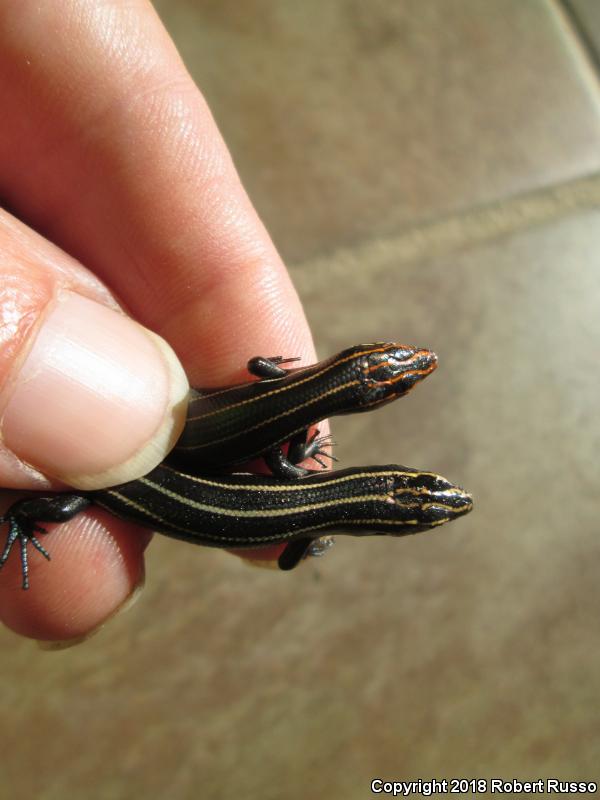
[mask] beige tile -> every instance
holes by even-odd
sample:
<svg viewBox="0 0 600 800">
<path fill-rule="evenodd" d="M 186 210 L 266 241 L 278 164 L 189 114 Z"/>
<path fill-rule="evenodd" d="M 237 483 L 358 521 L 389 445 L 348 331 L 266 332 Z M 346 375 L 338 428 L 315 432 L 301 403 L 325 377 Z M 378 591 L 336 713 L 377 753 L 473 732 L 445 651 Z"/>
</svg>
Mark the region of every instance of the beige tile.
<svg viewBox="0 0 600 800">
<path fill-rule="evenodd" d="M 574 23 L 586 40 L 594 47 L 596 59 L 600 58 L 600 4 L 595 0 L 565 0 L 565 7 L 569 9 L 573 16 Z"/>
<path fill-rule="evenodd" d="M 412 0 L 269 2 L 257 0 L 197 3 L 191 0 L 161 0 L 156 4 L 215 114 L 253 200 L 288 262 L 465 208 L 559 182 L 597 170 L 600 165 L 600 129 L 597 92 L 570 31 L 553 0 L 501 0 L 431 0 L 420 5 Z"/>
<path fill-rule="evenodd" d="M 374 776 L 396 779 L 471 776 L 600 780 L 600 739 L 598 734 L 600 561 L 598 366 L 600 362 L 600 212 L 590 212 L 475 246 L 399 265 L 393 246 L 364 248 L 362 269 L 352 272 L 346 259 L 316 261 L 295 274 L 323 353 L 360 340 L 393 337 L 434 346 L 441 357 L 438 371 L 406 399 L 376 413 L 339 420 L 335 428 L 343 463 L 395 460 L 440 471 L 473 490 L 478 505 L 471 516 L 441 530 L 402 540 L 340 540 L 329 557 L 288 575 L 257 571 L 226 555 L 158 538 L 150 550 L 147 589 L 137 605 L 100 635 L 77 650 L 42 655 L 3 631 L 2 785 L 7 797 L 161 798 L 222 800 L 327 797 L 336 800 L 363 800 Z"/>
</svg>

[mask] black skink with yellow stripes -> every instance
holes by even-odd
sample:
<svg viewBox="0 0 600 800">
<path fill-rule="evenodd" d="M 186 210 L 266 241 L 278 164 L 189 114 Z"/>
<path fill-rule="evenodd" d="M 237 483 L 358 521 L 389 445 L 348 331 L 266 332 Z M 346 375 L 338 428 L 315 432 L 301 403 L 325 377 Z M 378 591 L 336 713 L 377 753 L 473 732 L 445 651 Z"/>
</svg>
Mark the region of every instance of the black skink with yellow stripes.
<svg viewBox="0 0 600 800">
<path fill-rule="evenodd" d="M 67 521 L 93 503 L 126 520 L 138 523 L 171 537 L 193 543 L 231 549 L 286 544 L 278 563 L 282 569 L 292 569 L 325 532 L 332 531 L 358 536 L 371 535 L 401 536 L 433 528 L 471 511 L 471 496 L 437 474 L 394 465 L 361 467 L 329 472 L 311 470 L 299 465 L 310 457 L 323 465 L 329 441 L 310 428 L 326 417 L 369 410 L 400 397 L 435 369 L 437 357 L 428 350 L 388 343 L 358 345 L 311 367 L 286 370 L 283 357 L 251 359 L 247 368 L 258 380 L 236 386 L 207 390 L 193 390 L 185 429 L 169 459 L 143 478 L 103 490 L 90 492 L 77 491 L 49 496 L 34 494 L 14 503 L 0 520 L 8 523 L 8 534 L 0 565 L 5 563 L 15 542 L 19 541 L 24 588 L 28 587 L 28 545 L 49 557 L 35 533 L 45 532 L 39 523 Z M 223 474 L 224 469 L 259 456 L 264 458 L 274 475 Z"/>
</svg>

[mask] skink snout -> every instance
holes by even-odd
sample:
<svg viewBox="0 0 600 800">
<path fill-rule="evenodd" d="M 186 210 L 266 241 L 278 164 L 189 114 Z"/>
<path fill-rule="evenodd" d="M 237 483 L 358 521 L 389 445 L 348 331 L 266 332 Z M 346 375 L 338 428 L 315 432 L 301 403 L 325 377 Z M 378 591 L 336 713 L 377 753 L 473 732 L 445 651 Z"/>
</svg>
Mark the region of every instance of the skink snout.
<svg viewBox="0 0 600 800">
<path fill-rule="evenodd" d="M 468 513 L 472 510 L 473 504 L 472 496 L 460 487 L 452 484 L 444 479 L 440 479 L 440 486 L 432 490 L 424 505 L 423 509 L 426 520 L 431 524 L 441 524 Z"/>
<path fill-rule="evenodd" d="M 364 387 L 366 391 L 365 401 L 370 405 L 387 402 L 402 396 L 411 390 L 415 384 L 427 377 L 437 366 L 437 357 L 435 353 L 427 349 L 395 344 L 389 344 L 383 349 L 371 353 L 366 356 L 361 366 Z"/>
<path fill-rule="evenodd" d="M 410 518 L 419 527 L 428 528 L 443 524 L 470 512 L 473 507 L 473 500 L 470 494 L 441 476 L 432 473 L 407 470 L 397 474 L 391 496 L 398 507 L 397 514 L 405 519 Z"/>
</svg>

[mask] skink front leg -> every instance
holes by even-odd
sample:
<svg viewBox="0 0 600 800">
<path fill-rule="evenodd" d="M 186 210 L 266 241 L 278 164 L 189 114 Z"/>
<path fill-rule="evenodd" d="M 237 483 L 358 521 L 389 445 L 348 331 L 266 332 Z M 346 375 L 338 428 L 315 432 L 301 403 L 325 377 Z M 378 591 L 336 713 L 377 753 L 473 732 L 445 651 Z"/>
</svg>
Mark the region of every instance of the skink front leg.
<svg viewBox="0 0 600 800">
<path fill-rule="evenodd" d="M 325 469 L 326 465 L 319 457 L 328 458 L 335 462 L 336 458 L 322 448 L 330 443 L 330 436 L 319 437 L 318 429 L 309 438 L 309 428 L 294 435 L 290 440 L 287 456 L 285 456 L 280 446 L 276 446 L 269 452 L 265 454 L 265 461 L 275 476 L 287 479 L 296 479 L 310 474 L 311 470 L 299 467 L 299 463 L 312 458 Z M 247 369 L 251 374 L 264 380 L 285 377 L 289 372 L 280 365 L 300 361 L 299 357 L 291 357 L 275 356 L 269 358 L 258 356 L 248 360 Z"/>
<path fill-rule="evenodd" d="M 283 453 L 281 446 L 274 447 L 264 455 L 264 460 L 274 476 L 284 479 L 291 480 L 297 479 L 321 470 L 311 470 L 297 465 L 311 458 L 325 468 L 326 464 L 320 458 L 328 458 L 334 461 L 339 460 L 332 454 L 322 448 L 334 446 L 330 435 L 320 437 L 317 429 L 310 437 L 307 429 L 293 436 L 290 440 L 287 456 Z"/>
<path fill-rule="evenodd" d="M 333 461 L 339 460 L 330 453 L 321 449 L 325 446 L 334 446 L 330 434 L 319 438 L 319 430 L 314 431 L 310 437 L 308 429 L 297 434 L 290 439 L 287 458 L 280 447 L 275 448 L 265 455 L 265 460 L 274 476 L 286 479 L 297 479 L 321 470 L 310 470 L 297 465 L 307 459 L 312 458 L 325 467 L 319 456 L 329 458 Z M 288 571 L 293 570 L 303 560 L 312 556 L 316 557 L 324 555 L 334 544 L 335 540 L 333 536 L 329 535 L 317 538 L 311 537 L 299 539 L 289 543 L 278 558 L 278 565 L 281 570 Z"/>
<path fill-rule="evenodd" d="M 19 540 L 21 557 L 22 573 L 22 589 L 29 589 L 29 579 L 28 548 L 30 544 L 49 561 L 51 557 L 34 534 L 38 533 L 45 534 L 46 530 L 37 523 L 42 522 L 63 522 L 71 519 L 90 505 L 91 501 L 86 496 L 77 494 L 58 494 L 50 497 L 41 497 L 27 498 L 14 502 L 0 519 L 0 525 L 7 522 L 9 530 L 4 549 L 0 557 L 0 569 L 4 566 L 16 541 Z"/>
<path fill-rule="evenodd" d="M 262 379 L 269 379 L 285 377 L 289 371 L 285 369 L 280 365 L 299 361 L 300 357 L 293 357 L 287 358 L 282 356 L 266 357 L 258 356 L 251 359 L 247 362 L 247 369 L 250 374 Z"/>
<path fill-rule="evenodd" d="M 293 541 L 286 546 L 279 557 L 278 562 L 279 569 L 283 571 L 289 571 L 293 569 L 310 554 L 310 550 L 313 542 L 313 538 L 302 538 Z"/>
<path fill-rule="evenodd" d="M 316 538 L 308 538 L 298 539 L 288 544 L 279 557 L 278 562 L 279 569 L 283 571 L 289 571 L 293 569 L 303 560 L 309 557 L 319 557 L 325 554 L 335 543 L 335 538 L 331 535 L 326 535 Z"/>
<path fill-rule="evenodd" d="M 288 460 L 296 466 L 305 460 L 312 459 L 318 463 L 323 469 L 327 466 L 319 457 L 327 458 L 334 462 L 339 460 L 330 452 L 322 448 L 327 447 L 334 447 L 336 443 L 332 439 L 331 433 L 320 437 L 318 428 L 309 436 L 308 429 L 297 434 L 290 439 L 287 456 Z"/>
</svg>

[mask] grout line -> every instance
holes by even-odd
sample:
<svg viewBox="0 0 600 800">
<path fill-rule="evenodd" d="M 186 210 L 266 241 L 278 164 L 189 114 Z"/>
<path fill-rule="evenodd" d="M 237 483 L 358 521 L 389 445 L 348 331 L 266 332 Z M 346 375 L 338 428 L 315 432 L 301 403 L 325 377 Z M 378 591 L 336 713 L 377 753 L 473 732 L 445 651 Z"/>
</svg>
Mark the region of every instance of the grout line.
<svg viewBox="0 0 600 800">
<path fill-rule="evenodd" d="M 562 23 L 567 29 L 577 44 L 581 55 L 592 73 L 593 81 L 597 87 L 600 80 L 600 53 L 594 40 L 590 35 L 588 30 L 573 4 L 567 0 L 553 0 L 553 5 L 555 13 L 560 17 Z"/>
<path fill-rule="evenodd" d="M 371 264 L 374 257 L 381 260 L 393 259 L 396 264 L 424 260 L 468 248 L 494 239 L 553 221 L 580 211 L 596 210 L 600 208 L 600 172 L 592 175 L 476 208 L 428 223 L 417 225 L 395 235 L 377 237 L 361 241 L 354 245 L 337 248 L 329 252 L 289 265 L 293 271 L 312 270 L 316 267 L 323 267 L 329 271 L 335 269 L 359 268 L 368 258 Z"/>
</svg>

